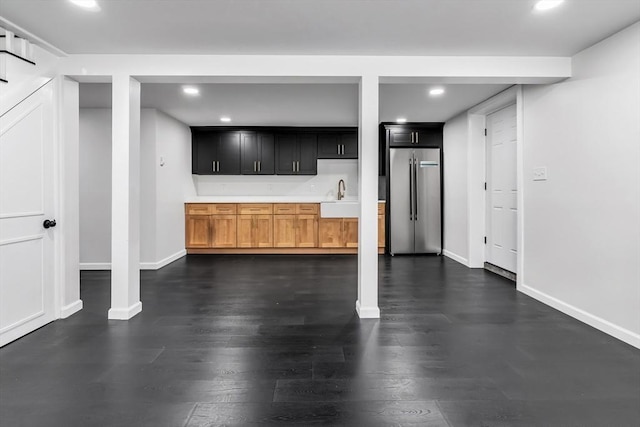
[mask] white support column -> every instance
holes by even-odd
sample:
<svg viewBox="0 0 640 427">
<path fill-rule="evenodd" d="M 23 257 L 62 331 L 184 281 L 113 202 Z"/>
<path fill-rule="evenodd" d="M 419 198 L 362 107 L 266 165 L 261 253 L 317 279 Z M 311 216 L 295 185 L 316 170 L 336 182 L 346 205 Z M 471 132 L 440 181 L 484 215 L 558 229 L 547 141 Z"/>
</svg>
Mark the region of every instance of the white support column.
<svg viewBox="0 0 640 427">
<path fill-rule="evenodd" d="M 140 298 L 140 83 L 128 75 L 114 75 L 112 82 L 113 99 L 112 106 L 112 256 L 111 279 L 111 307 L 108 313 L 109 319 L 128 320 L 143 310 Z"/>
<path fill-rule="evenodd" d="M 358 258 L 358 299 L 356 303 L 356 310 L 360 318 L 380 318 L 380 311 L 378 305 L 378 255 L 377 232 L 378 178 L 378 119 L 379 83 L 378 76 L 364 75 L 360 81 L 359 94 L 359 182 L 360 207 Z"/>
</svg>

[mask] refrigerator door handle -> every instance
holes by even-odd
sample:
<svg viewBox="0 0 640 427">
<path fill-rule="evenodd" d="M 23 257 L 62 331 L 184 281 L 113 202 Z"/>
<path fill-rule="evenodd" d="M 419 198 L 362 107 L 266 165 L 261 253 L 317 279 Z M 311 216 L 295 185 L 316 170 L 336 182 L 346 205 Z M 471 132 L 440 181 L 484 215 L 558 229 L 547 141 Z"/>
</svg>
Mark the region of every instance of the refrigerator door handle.
<svg viewBox="0 0 640 427">
<path fill-rule="evenodd" d="M 416 159 L 414 159 L 414 164 L 413 162 L 414 171 L 413 169 L 414 175 L 413 174 L 414 186 L 413 184 L 414 193 L 413 199 L 414 205 L 414 215 L 416 222 L 418 219 L 418 187 L 417 170 L 418 168 Z"/>
<path fill-rule="evenodd" d="M 409 198 L 410 210 L 409 208 L 410 216 L 410 220 L 413 220 L 413 181 L 413 173 L 412 169 L 413 165 L 413 160 L 411 157 L 409 160 Z"/>
</svg>

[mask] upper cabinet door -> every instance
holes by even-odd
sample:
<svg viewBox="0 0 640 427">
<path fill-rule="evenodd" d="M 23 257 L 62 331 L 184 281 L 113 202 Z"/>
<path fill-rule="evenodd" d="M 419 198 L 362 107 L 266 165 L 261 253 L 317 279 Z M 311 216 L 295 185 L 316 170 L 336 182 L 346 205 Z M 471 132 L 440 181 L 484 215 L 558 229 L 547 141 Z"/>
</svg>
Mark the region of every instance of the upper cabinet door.
<svg viewBox="0 0 640 427">
<path fill-rule="evenodd" d="M 259 155 L 258 174 L 266 175 L 270 174 L 271 175 L 275 173 L 275 138 L 273 134 L 262 133 L 258 133 L 257 140 L 258 138 Z"/>
<path fill-rule="evenodd" d="M 258 162 L 260 158 L 259 153 L 259 146 L 256 133 L 252 132 L 241 132 L 241 174 L 258 174 Z"/>
<path fill-rule="evenodd" d="M 345 132 L 340 134 L 342 147 L 342 154 L 341 158 L 358 159 L 358 132 Z"/>
<path fill-rule="evenodd" d="M 354 132 L 336 132 L 318 133 L 318 159 L 356 159 L 358 156 L 358 141 L 357 132 L 353 131 Z"/>
<path fill-rule="evenodd" d="M 216 166 L 215 161 L 217 153 L 218 142 L 219 134 L 212 132 L 200 132 L 192 134 L 192 174 L 208 175 L 216 173 Z"/>
<path fill-rule="evenodd" d="M 415 133 L 414 129 L 391 129 L 389 136 L 389 143 L 391 147 L 398 146 L 409 146 L 414 145 Z"/>
<path fill-rule="evenodd" d="M 421 123 L 418 125 L 408 125 L 401 127 L 393 127 L 389 129 L 389 147 L 419 147 L 442 148 L 443 139 L 442 135 L 443 131 L 443 123 L 431 122 L 433 123 Z"/>
<path fill-rule="evenodd" d="M 276 136 L 276 173 L 282 175 L 291 175 L 296 174 L 297 164 L 297 157 L 296 153 L 297 149 L 296 134 L 281 134 Z"/>
<path fill-rule="evenodd" d="M 241 170 L 242 174 L 263 175 L 274 174 L 275 170 L 275 150 L 274 137 L 272 134 L 249 132 L 242 132 L 241 137 Z"/>
<path fill-rule="evenodd" d="M 240 174 L 240 132 L 233 131 L 220 132 L 220 137 L 217 149 L 218 173 L 225 175 L 235 175 Z"/>
<path fill-rule="evenodd" d="M 298 154 L 298 158 L 297 175 L 317 175 L 317 134 L 300 134 L 297 136 Z"/>
<path fill-rule="evenodd" d="M 434 127 L 430 128 L 420 129 L 416 130 L 416 145 L 423 147 L 443 147 L 443 127 Z"/>
<path fill-rule="evenodd" d="M 341 150 L 340 135 L 337 133 L 321 133 L 317 135 L 318 154 L 318 158 L 323 159 L 332 159 L 341 157 Z"/>
</svg>

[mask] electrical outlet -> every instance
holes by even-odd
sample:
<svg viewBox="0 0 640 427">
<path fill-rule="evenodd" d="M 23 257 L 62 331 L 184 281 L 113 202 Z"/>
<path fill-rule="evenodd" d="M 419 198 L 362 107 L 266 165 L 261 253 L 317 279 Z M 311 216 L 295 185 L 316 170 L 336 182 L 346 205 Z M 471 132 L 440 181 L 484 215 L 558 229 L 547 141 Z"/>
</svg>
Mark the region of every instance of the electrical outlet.
<svg viewBox="0 0 640 427">
<path fill-rule="evenodd" d="M 533 180 L 536 181 L 546 181 L 547 179 L 547 168 L 545 167 L 535 167 L 533 170 Z"/>
</svg>

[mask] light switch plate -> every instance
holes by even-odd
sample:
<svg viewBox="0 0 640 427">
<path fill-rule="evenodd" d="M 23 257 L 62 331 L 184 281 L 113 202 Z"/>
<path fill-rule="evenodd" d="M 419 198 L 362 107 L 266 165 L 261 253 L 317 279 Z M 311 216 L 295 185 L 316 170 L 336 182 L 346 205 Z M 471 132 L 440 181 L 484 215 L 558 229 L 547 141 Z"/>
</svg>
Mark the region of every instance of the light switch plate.
<svg viewBox="0 0 640 427">
<path fill-rule="evenodd" d="M 545 167 L 535 167 L 533 170 L 533 180 L 536 181 L 546 181 L 547 179 L 547 168 Z"/>
</svg>

